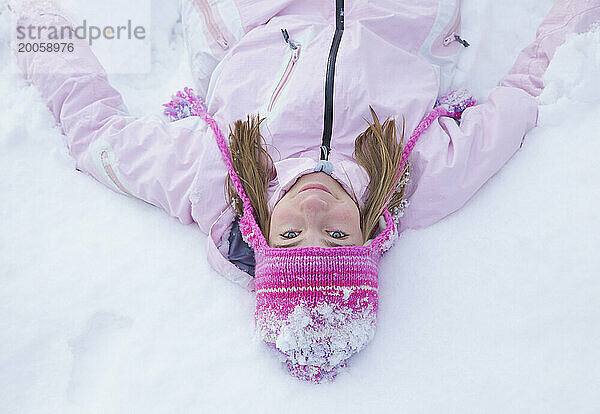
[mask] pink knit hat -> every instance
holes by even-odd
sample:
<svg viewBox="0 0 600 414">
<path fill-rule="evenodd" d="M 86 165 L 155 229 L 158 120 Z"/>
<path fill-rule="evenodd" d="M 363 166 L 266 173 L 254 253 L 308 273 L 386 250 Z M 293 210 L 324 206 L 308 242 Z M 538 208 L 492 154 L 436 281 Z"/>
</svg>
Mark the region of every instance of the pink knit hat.
<svg viewBox="0 0 600 414">
<path fill-rule="evenodd" d="M 287 249 L 263 247 L 255 249 L 256 266 L 255 281 L 257 298 L 255 315 L 257 332 L 264 341 L 277 349 L 284 355 L 289 371 L 297 377 L 314 382 L 334 378 L 339 368 L 343 367 L 350 356 L 359 351 L 371 340 L 374 334 L 378 300 L 378 261 L 383 250 L 392 243 L 396 236 L 395 225 L 389 225 L 388 230 L 368 246 L 337 247 L 333 248 L 309 247 Z"/>
<path fill-rule="evenodd" d="M 239 222 L 242 237 L 254 250 L 256 263 L 255 272 L 256 301 L 255 322 L 259 337 L 280 352 L 290 372 L 296 377 L 313 382 L 333 379 L 351 356 L 361 350 L 374 337 L 378 300 L 378 265 L 381 255 L 390 248 L 398 237 L 397 224 L 386 207 L 383 211 L 385 227 L 367 246 L 276 248 L 269 247 L 255 219 L 252 206 L 233 167 L 225 139 L 215 120 L 208 115 L 204 106 L 187 88 L 185 94 L 179 93 L 167 107 L 166 113 L 176 120 L 191 115 L 202 116 L 214 132 L 234 186 L 244 206 L 244 213 Z M 454 116 L 475 103 L 470 97 L 457 104 L 455 99 L 446 99 L 422 121 L 406 144 L 401 162 L 403 166 L 422 132 L 439 116 Z M 396 180 L 400 180 L 401 167 Z"/>
</svg>

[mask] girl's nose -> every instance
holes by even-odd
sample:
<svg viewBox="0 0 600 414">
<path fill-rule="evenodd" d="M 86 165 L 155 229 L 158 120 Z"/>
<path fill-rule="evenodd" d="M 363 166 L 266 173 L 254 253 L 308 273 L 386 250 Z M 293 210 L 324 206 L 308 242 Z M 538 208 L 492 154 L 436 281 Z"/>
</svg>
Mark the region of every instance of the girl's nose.
<svg viewBox="0 0 600 414">
<path fill-rule="evenodd" d="M 327 209 L 328 203 L 324 200 L 317 196 L 310 196 L 301 201 L 300 205 L 301 211 L 308 217 L 313 217 L 317 215 L 326 211 Z"/>
</svg>

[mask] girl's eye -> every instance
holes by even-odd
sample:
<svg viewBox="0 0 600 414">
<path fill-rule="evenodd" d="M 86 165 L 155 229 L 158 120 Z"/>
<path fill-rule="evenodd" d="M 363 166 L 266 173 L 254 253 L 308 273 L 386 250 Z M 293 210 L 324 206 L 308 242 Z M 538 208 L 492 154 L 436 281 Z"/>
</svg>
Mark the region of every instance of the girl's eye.
<svg viewBox="0 0 600 414">
<path fill-rule="evenodd" d="M 286 231 L 285 233 L 281 234 L 281 236 L 287 239 L 292 239 L 298 237 L 299 233 L 300 232 L 294 231 Z"/>
<path fill-rule="evenodd" d="M 340 231 L 330 231 L 329 233 L 331 237 L 338 239 L 344 238 L 348 235 Z"/>
</svg>

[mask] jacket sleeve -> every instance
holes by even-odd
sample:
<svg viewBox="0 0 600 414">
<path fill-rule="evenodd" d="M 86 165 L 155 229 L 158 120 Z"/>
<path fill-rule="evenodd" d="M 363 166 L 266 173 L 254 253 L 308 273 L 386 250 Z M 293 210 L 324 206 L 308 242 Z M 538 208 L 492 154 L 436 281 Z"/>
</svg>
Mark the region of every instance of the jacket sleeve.
<svg viewBox="0 0 600 414">
<path fill-rule="evenodd" d="M 520 147 L 523 137 L 536 124 L 538 111 L 536 99 L 520 89 L 509 87 L 498 87 L 490 95 L 486 103 L 468 109 L 463 113 L 460 125 L 452 118 L 444 117 L 433 123 L 416 144 L 411 155 L 411 180 L 407 194 L 410 202 L 400 223 L 401 229 L 426 227 L 438 221 L 463 206 L 486 181 L 495 174 Z"/>
<path fill-rule="evenodd" d="M 208 176 L 219 173 L 218 162 L 223 163 L 216 155 L 218 150 L 212 133 L 202 118 L 192 117 L 168 124 L 159 118 L 137 119 L 128 115 L 121 95 L 109 84 L 105 71 L 84 40 L 74 39 L 74 51 L 61 53 L 17 53 L 17 61 L 26 77 L 39 91 L 43 99 L 61 126 L 70 153 L 76 161 L 76 166 L 113 190 L 145 201 L 161 208 L 184 223 L 192 223 L 190 197 L 201 170 L 209 170 Z M 47 15 L 21 18 L 20 24 L 45 26 L 70 24 L 61 15 Z M 221 211 L 224 204 L 224 194 L 221 200 L 211 200 Z"/>
<path fill-rule="evenodd" d="M 563 44 L 568 34 L 588 32 L 592 26 L 600 21 L 600 0 L 557 0 L 537 30 L 536 39 L 520 53 L 513 67 L 502 81 L 501 85 L 517 87 L 523 89 L 532 96 L 540 96 L 544 86 L 542 78 L 558 47 Z"/>
<path fill-rule="evenodd" d="M 538 107 L 537 98 L 543 90 L 542 78 L 558 46 L 562 45 L 568 33 L 580 33 L 589 30 L 592 23 L 600 19 L 600 2 L 596 0 L 558 0 L 538 29 L 535 41 L 521 52 L 513 67 L 485 103 L 468 109 L 463 114 L 460 125 L 451 118 L 439 118 L 420 139 L 414 148 L 412 158 L 413 180 L 408 189 L 410 203 L 400 224 L 401 229 L 427 227 L 462 207 L 489 178 L 496 174 L 520 147 L 525 136 L 537 123 Z"/>
</svg>

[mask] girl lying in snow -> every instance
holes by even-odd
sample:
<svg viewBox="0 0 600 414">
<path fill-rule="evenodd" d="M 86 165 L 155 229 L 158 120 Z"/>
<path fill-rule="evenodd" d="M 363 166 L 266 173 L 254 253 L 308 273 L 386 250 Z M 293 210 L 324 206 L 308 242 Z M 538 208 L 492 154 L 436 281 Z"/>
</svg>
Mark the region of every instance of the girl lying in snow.
<svg viewBox="0 0 600 414">
<path fill-rule="evenodd" d="M 464 92 L 447 92 L 459 51 L 469 44 L 460 37 L 460 0 L 373 1 L 218 0 L 213 2 L 182 0 L 182 14 L 197 95 L 187 88 L 165 106 L 170 121 L 133 119 L 85 41 L 76 40 L 73 53 L 17 53 L 18 62 L 28 80 L 36 86 L 64 131 L 66 142 L 79 168 L 113 190 L 157 205 L 186 224 L 196 222 L 209 237 L 208 260 L 216 271 L 256 292 L 255 322 L 260 338 L 280 351 L 292 375 L 315 382 L 333 378 L 351 355 L 361 350 L 373 337 L 378 303 L 378 262 L 404 229 L 426 227 L 460 208 L 516 152 L 527 132 L 537 124 L 537 98 L 543 87 L 541 79 L 555 51 L 569 33 L 586 31 L 600 16 L 600 0 L 558 0 L 539 29 L 536 40 L 519 55 L 515 66 L 480 106 Z M 19 24 L 44 26 L 69 24 L 58 8 L 47 2 L 33 2 L 20 17 Z"/>
</svg>

